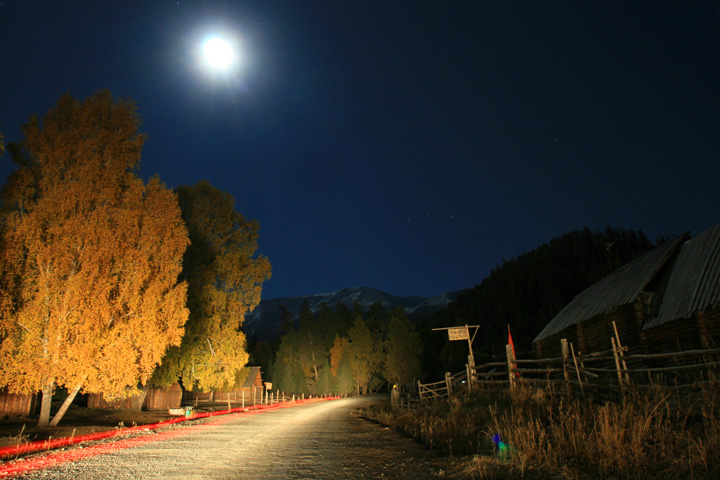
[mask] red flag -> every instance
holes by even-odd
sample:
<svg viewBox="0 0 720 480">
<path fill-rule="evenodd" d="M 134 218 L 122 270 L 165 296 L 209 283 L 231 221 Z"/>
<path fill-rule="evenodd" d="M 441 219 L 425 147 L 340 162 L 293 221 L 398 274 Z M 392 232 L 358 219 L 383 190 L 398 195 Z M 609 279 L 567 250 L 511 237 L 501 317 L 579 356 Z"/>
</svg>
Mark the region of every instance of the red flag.
<svg viewBox="0 0 720 480">
<path fill-rule="evenodd" d="M 511 334 L 509 324 L 508 325 L 508 343 L 511 347 L 513 353 L 513 357 L 516 358 L 516 356 L 514 344 Z"/>
<path fill-rule="evenodd" d="M 510 330 L 510 327 L 508 323 L 508 344 L 510 345 L 514 359 L 516 359 L 516 356 L 515 349 Z M 519 378 L 520 376 L 520 372 L 515 372 L 516 377 Z M 517 368 L 517 364 L 513 364 L 513 368 Z"/>
</svg>

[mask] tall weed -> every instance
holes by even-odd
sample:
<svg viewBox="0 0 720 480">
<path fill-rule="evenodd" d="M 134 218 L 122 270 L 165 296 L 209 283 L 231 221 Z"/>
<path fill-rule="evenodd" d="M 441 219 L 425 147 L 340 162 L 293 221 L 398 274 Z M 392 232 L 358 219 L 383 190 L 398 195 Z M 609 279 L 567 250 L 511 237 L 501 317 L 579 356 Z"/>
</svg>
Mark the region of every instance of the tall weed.
<svg viewBox="0 0 720 480">
<path fill-rule="evenodd" d="M 604 478 L 627 479 L 720 478 L 720 388 L 716 381 L 690 392 L 674 393 L 660 387 L 627 389 L 621 398 L 613 400 L 587 400 L 549 389 L 524 389 L 489 391 L 471 396 L 454 397 L 444 401 L 438 401 L 414 410 L 376 407 L 370 415 L 428 445 L 453 455 L 476 454 L 475 458 L 469 462 L 465 474 L 475 478 L 493 478 L 493 464 L 500 465 L 514 477 L 559 476 L 569 479 Z M 500 438 L 508 448 L 501 450 L 497 448 Z"/>
</svg>

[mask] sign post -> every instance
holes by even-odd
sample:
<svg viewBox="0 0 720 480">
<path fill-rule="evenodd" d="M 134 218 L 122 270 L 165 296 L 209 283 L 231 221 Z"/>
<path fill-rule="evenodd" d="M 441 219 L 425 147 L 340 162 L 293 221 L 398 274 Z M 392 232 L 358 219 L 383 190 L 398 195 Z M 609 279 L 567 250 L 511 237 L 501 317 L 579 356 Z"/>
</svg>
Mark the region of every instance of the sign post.
<svg viewBox="0 0 720 480">
<path fill-rule="evenodd" d="M 472 345 L 473 340 L 479 329 L 479 325 L 464 325 L 466 326 L 446 327 L 431 329 L 434 331 L 447 330 L 449 341 L 456 341 L 467 340 L 469 348 L 468 363 L 468 372 L 474 372 L 475 363 Z M 472 391 L 472 386 L 474 378 L 473 373 L 468 376 L 468 387 L 469 391 Z M 470 334 L 470 328 L 475 328 L 472 338 Z"/>
</svg>

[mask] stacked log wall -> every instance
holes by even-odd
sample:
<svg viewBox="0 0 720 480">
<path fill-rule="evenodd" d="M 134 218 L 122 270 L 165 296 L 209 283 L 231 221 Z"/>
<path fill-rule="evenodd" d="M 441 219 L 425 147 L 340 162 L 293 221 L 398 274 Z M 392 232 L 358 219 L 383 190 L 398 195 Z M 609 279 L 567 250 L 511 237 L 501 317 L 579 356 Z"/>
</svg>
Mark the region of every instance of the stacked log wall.
<svg viewBox="0 0 720 480">
<path fill-rule="evenodd" d="M 568 342 L 573 344 L 576 352 L 578 351 L 578 345 L 579 345 L 576 325 L 572 325 L 558 333 L 550 336 L 540 341 L 533 344 L 535 354 L 537 358 L 554 358 L 562 356 L 561 339 L 566 338 Z"/>
<path fill-rule="evenodd" d="M 632 351 L 637 351 L 641 348 L 640 337 L 640 329 L 641 322 L 638 318 L 638 312 L 637 305 L 634 303 L 621 306 L 609 314 L 597 316 L 583 323 L 582 328 L 582 337 L 579 342 L 582 346 L 582 353 L 586 353 L 611 350 L 612 346 L 611 340 L 615 335 L 613 327 L 613 322 L 615 322 L 622 345 L 629 347 Z"/>
<path fill-rule="evenodd" d="M 637 353 L 646 351 L 640 334 L 643 322 L 644 309 L 639 301 L 632 304 L 623 305 L 609 314 L 599 315 L 588 320 L 571 326 L 534 344 L 535 352 L 538 358 L 549 358 L 561 356 L 561 339 L 566 338 L 573 346 L 576 354 L 611 350 L 610 338 L 614 337 L 613 320 L 615 322 L 622 345 L 627 346 Z"/>
<path fill-rule="evenodd" d="M 720 344 L 720 309 L 715 309 L 696 312 L 687 318 L 674 320 L 663 324 L 643 332 L 649 350 L 654 353 L 658 353 L 706 348 L 712 348 Z"/>
<path fill-rule="evenodd" d="M 706 348 L 716 348 L 720 346 L 720 309 L 716 309 L 712 310 L 706 310 L 698 313 L 698 327 L 700 332 L 701 340 Z"/>
</svg>

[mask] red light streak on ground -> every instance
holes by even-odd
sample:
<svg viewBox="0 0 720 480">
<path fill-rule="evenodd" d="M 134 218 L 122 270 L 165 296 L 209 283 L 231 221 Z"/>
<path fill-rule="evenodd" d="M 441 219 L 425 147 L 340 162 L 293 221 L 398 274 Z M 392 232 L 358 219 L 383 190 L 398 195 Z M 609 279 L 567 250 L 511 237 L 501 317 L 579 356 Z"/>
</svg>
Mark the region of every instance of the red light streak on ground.
<svg viewBox="0 0 720 480">
<path fill-rule="evenodd" d="M 147 435 L 65 452 L 52 453 L 39 457 L 0 466 L 0 476 L 7 476 L 20 473 L 47 468 L 66 462 L 76 461 L 90 456 L 109 453 L 116 450 L 132 447 L 151 442 L 169 439 L 225 423 L 239 415 L 252 415 L 281 408 L 287 408 L 311 402 L 331 400 L 339 397 L 301 400 L 293 402 L 278 403 L 273 405 L 248 407 L 244 409 L 240 407 L 228 410 L 198 414 L 188 419 L 183 417 L 154 424 L 145 425 L 119 430 L 59 439 L 52 441 L 39 441 L 20 446 L 6 447 L 0 449 L 0 458 L 36 452 L 42 450 L 49 450 L 89 441 L 124 435 L 140 431 L 153 430 L 176 423 L 203 418 L 223 415 L 223 417 L 206 423 L 188 426 L 180 429 L 162 432 L 152 436 Z"/>
</svg>

